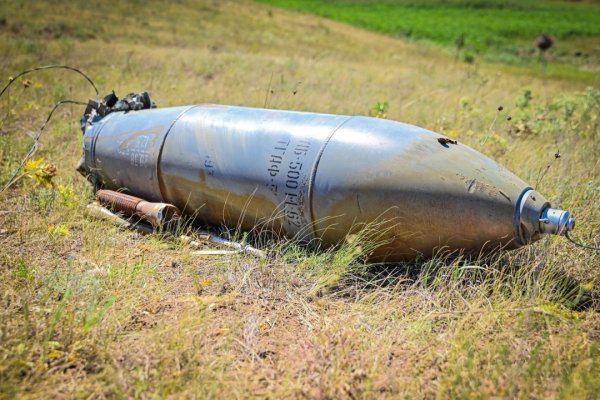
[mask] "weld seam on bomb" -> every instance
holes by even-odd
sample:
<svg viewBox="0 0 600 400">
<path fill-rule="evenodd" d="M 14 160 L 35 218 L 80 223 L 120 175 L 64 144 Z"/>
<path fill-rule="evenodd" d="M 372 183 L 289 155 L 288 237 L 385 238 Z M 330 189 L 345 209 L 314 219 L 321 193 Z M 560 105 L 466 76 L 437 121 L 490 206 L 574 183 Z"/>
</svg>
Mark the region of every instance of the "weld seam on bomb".
<svg viewBox="0 0 600 400">
<path fill-rule="evenodd" d="M 520 194 L 516 202 L 515 209 L 514 218 L 513 222 L 515 239 L 519 245 L 526 245 L 527 242 L 523 235 L 521 223 L 522 210 L 527 197 L 535 190 L 531 187 L 526 187 Z"/>
<path fill-rule="evenodd" d="M 96 156 L 96 143 L 106 125 L 108 120 L 111 116 L 110 115 L 97 122 L 100 126 L 97 133 L 93 137 L 90 144 L 90 162 L 92 170 L 97 169 Z M 93 122 L 89 127 L 93 127 Z"/>
<path fill-rule="evenodd" d="M 189 111 L 195 108 L 199 107 L 199 105 L 193 105 L 182 111 L 177 117 L 173 119 L 173 120 L 164 134 L 160 145 L 157 157 L 156 170 L 156 175 L 157 179 L 158 187 L 161 197 L 161 201 L 165 201 L 164 188 L 160 166 L 161 164 L 163 150 L 168 136 L 171 131 L 173 127 L 182 116 Z"/>
<path fill-rule="evenodd" d="M 354 116 L 350 116 L 335 127 L 328 136 L 323 143 L 317 155 L 312 167 L 311 174 L 309 179 L 308 188 L 309 208 L 311 216 L 311 225 L 312 237 L 314 238 L 318 237 L 315 220 L 316 212 L 314 208 L 313 196 L 314 182 L 316 178 L 318 167 L 322 156 L 327 146 L 333 137 L 336 132 L 344 125 L 354 118 Z"/>
</svg>

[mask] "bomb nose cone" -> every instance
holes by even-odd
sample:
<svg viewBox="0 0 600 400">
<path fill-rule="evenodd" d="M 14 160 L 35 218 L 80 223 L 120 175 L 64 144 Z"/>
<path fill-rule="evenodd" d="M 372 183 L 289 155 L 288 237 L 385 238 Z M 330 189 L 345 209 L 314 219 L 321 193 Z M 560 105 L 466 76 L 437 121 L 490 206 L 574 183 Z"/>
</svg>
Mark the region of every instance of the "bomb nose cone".
<svg viewBox="0 0 600 400">
<path fill-rule="evenodd" d="M 573 230 L 575 227 L 575 219 L 573 218 L 569 218 L 567 222 L 566 227 L 568 228 L 567 231 Z"/>
<path fill-rule="evenodd" d="M 527 188 L 522 193 L 516 207 L 515 214 L 515 234 L 517 242 L 522 245 L 538 240 L 544 234 L 564 235 L 569 231 L 573 230 L 575 226 L 575 220 L 570 215 L 568 211 L 552 208 L 545 198 L 531 188 Z"/>
<path fill-rule="evenodd" d="M 548 207 L 544 211 L 540 220 L 542 232 L 548 234 L 552 234 L 563 235 L 567 232 L 573 230 L 575 225 L 575 220 L 571 217 L 569 212 L 564 210 L 556 209 Z"/>
</svg>

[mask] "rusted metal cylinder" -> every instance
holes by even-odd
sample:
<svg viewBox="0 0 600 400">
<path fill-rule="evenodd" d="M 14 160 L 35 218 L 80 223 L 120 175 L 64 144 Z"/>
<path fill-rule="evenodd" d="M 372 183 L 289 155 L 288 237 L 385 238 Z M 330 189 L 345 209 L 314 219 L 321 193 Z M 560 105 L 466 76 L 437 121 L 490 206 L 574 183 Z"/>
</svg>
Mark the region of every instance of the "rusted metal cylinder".
<svg viewBox="0 0 600 400">
<path fill-rule="evenodd" d="M 113 210 L 129 216 L 136 216 L 148 222 L 155 227 L 164 227 L 169 224 L 174 223 L 179 218 L 180 212 L 177 208 L 171 204 L 163 203 L 157 203 L 149 202 L 137 197 L 110 190 L 98 190 L 96 193 L 96 198 L 99 203 Z"/>
<path fill-rule="evenodd" d="M 328 245 L 342 242 L 348 234 L 370 223 L 382 244 L 371 254 L 373 259 L 394 260 L 411 259 L 420 254 L 430 256 L 442 250 L 475 252 L 518 247 L 539 239 L 543 233 L 563 231 L 572 219 L 554 216 L 546 199 L 509 171 L 466 145 L 443 140 L 442 136 L 418 127 L 382 119 L 211 105 L 192 106 L 127 112 L 115 112 L 87 126 L 84 138 L 84 169 L 92 178 L 106 188 L 124 190 L 149 200 L 170 203 L 206 223 L 227 225 L 247 230 L 261 224 L 303 241 L 318 240 Z"/>
<path fill-rule="evenodd" d="M 122 193 L 117 192 L 110 190 L 98 190 L 96 193 L 96 198 L 98 202 L 113 210 L 121 212 L 132 217 L 137 211 L 137 205 L 145 200 L 143 199 Z"/>
</svg>

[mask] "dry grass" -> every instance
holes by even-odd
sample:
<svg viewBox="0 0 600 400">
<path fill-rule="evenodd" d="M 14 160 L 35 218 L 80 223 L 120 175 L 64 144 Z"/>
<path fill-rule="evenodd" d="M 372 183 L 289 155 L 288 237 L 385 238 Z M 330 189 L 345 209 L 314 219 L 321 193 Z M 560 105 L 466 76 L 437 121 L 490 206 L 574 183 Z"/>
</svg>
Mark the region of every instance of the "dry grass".
<svg viewBox="0 0 600 400">
<path fill-rule="evenodd" d="M 494 397 L 529 398 L 594 398 L 600 391 L 600 318 L 598 313 L 599 255 L 576 249 L 562 238 L 550 238 L 528 248 L 486 259 L 464 260 L 437 259 L 387 267 L 363 265 L 352 242 L 336 253 L 311 253 L 290 243 L 273 243 L 269 261 L 246 256 L 194 257 L 188 248 L 167 237 L 143 236 L 82 217 L 92 190 L 73 168 L 80 155 L 79 109 L 67 107 L 52 124 L 36 156 L 57 166 L 56 187 L 47 188 L 26 177 L 0 197 L 0 398 L 163 398 L 167 397 L 418 398 Z M 207 102 L 366 115 L 377 101 L 389 101 L 388 117 L 443 132 L 490 155 L 534 185 L 559 147 L 562 157 L 554 161 L 538 188 L 556 204 L 572 210 L 580 221 L 576 235 L 591 244 L 600 242 L 600 199 L 598 125 L 599 87 L 588 89 L 579 81 L 543 79 L 538 71 L 490 65 L 463 65 L 432 50 L 313 17 L 285 12 L 248 2 L 196 1 L 166 6 L 151 2 L 108 5 L 2 3 L 0 72 L 3 80 L 28 66 L 58 62 L 73 64 L 91 74 L 105 92 L 114 88 L 120 93 L 149 89 L 160 106 Z M 38 127 L 52 103 L 65 96 L 84 100 L 92 94 L 81 80 L 64 72 L 30 75 L 31 87 L 16 86 L 0 105 L 0 182 L 4 182 L 31 143 L 24 130 Z M 515 107 L 526 88 L 534 93 L 529 106 Z M 272 76 L 273 94 L 264 99 Z"/>
</svg>

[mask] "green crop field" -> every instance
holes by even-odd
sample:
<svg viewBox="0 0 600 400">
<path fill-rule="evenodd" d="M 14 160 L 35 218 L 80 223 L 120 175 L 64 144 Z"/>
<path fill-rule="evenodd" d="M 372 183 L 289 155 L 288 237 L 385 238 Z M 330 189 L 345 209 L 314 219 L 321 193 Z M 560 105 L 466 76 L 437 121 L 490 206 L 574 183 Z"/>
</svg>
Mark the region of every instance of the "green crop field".
<svg viewBox="0 0 600 400">
<path fill-rule="evenodd" d="M 191 247 L 166 234 L 142 235 L 85 215 L 86 207 L 93 199 L 92 187 L 74 168 L 81 157 L 80 105 L 68 104 L 59 108 L 43 133 L 39 147 L 13 184 L 0 194 L 0 399 L 302 398 L 307 399 L 451 398 L 596 399 L 600 390 L 600 253 L 577 248 L 563 237 L 551 236 L 521 249 L 478 258 L 437 257 L 392 265 L 370 265 L 364 261 L 365 244 L 353 239 L 321 253 L 284 241 L 254 243 L 269 254 L 264 260 L 246 254 L 194 255 Z M 85 70 L 104 95 L 114 89 L 119 95 L 147 90 L 160 107 L 201 103 L 225 104 L 380 117 L 410 123 L 441 133 L 488 155 L 543 193 L 555 206 L 570 210 L 578 221 L 573 237 L 588 245 L 600 247 L 600 88 L 597 76 L 598 5 L 594 2 L 517 2 L 449 1 L 259 2 L 247 0 L 25 1 L 0 0 L 0 88 L 23 70 L 40 65 L 66 64 Z M 0 99 L 0 186 L 4 185 L 26 155 L 54 103 L 67 99 L 85 101 L 96 93 L 84 79 L 69 71 L 42 71 L 20 77 Z M 544 67 L 533 53 L 527 62 L 497 62 L 550 26 L 557 47 L 549 49 Z M 455 39 L 464 30 L 466 44 L 456 59 Z M 589 55 L 571 58 L 576 48 Z M 231 234 L 253 241 L 244 231 Z M 467 51 L 475 58 L 464 63 Z"/>
<path fill-rule="evenodd" d="M 516 64 L 530 64 L 536 62 L 539 56 L 533 40 L 545 33 L 555 39 L 556 48 L 548 53 L 549 59 L 557 62 L 597 69 L 600 59 L 600 3 L 561 1 L 466 0 L 428 0 L 424 1 L 404 0 L 336 0 L 330 1 L 308 0 L 259 0 L 263 2 L 292 10 L 303 11 L 397 37 L 415 40 L 427 40 L 454 49 L 461 47 L 461 57 L 469 61 L 482 57 L 487 60 Z"/>
</svg>

